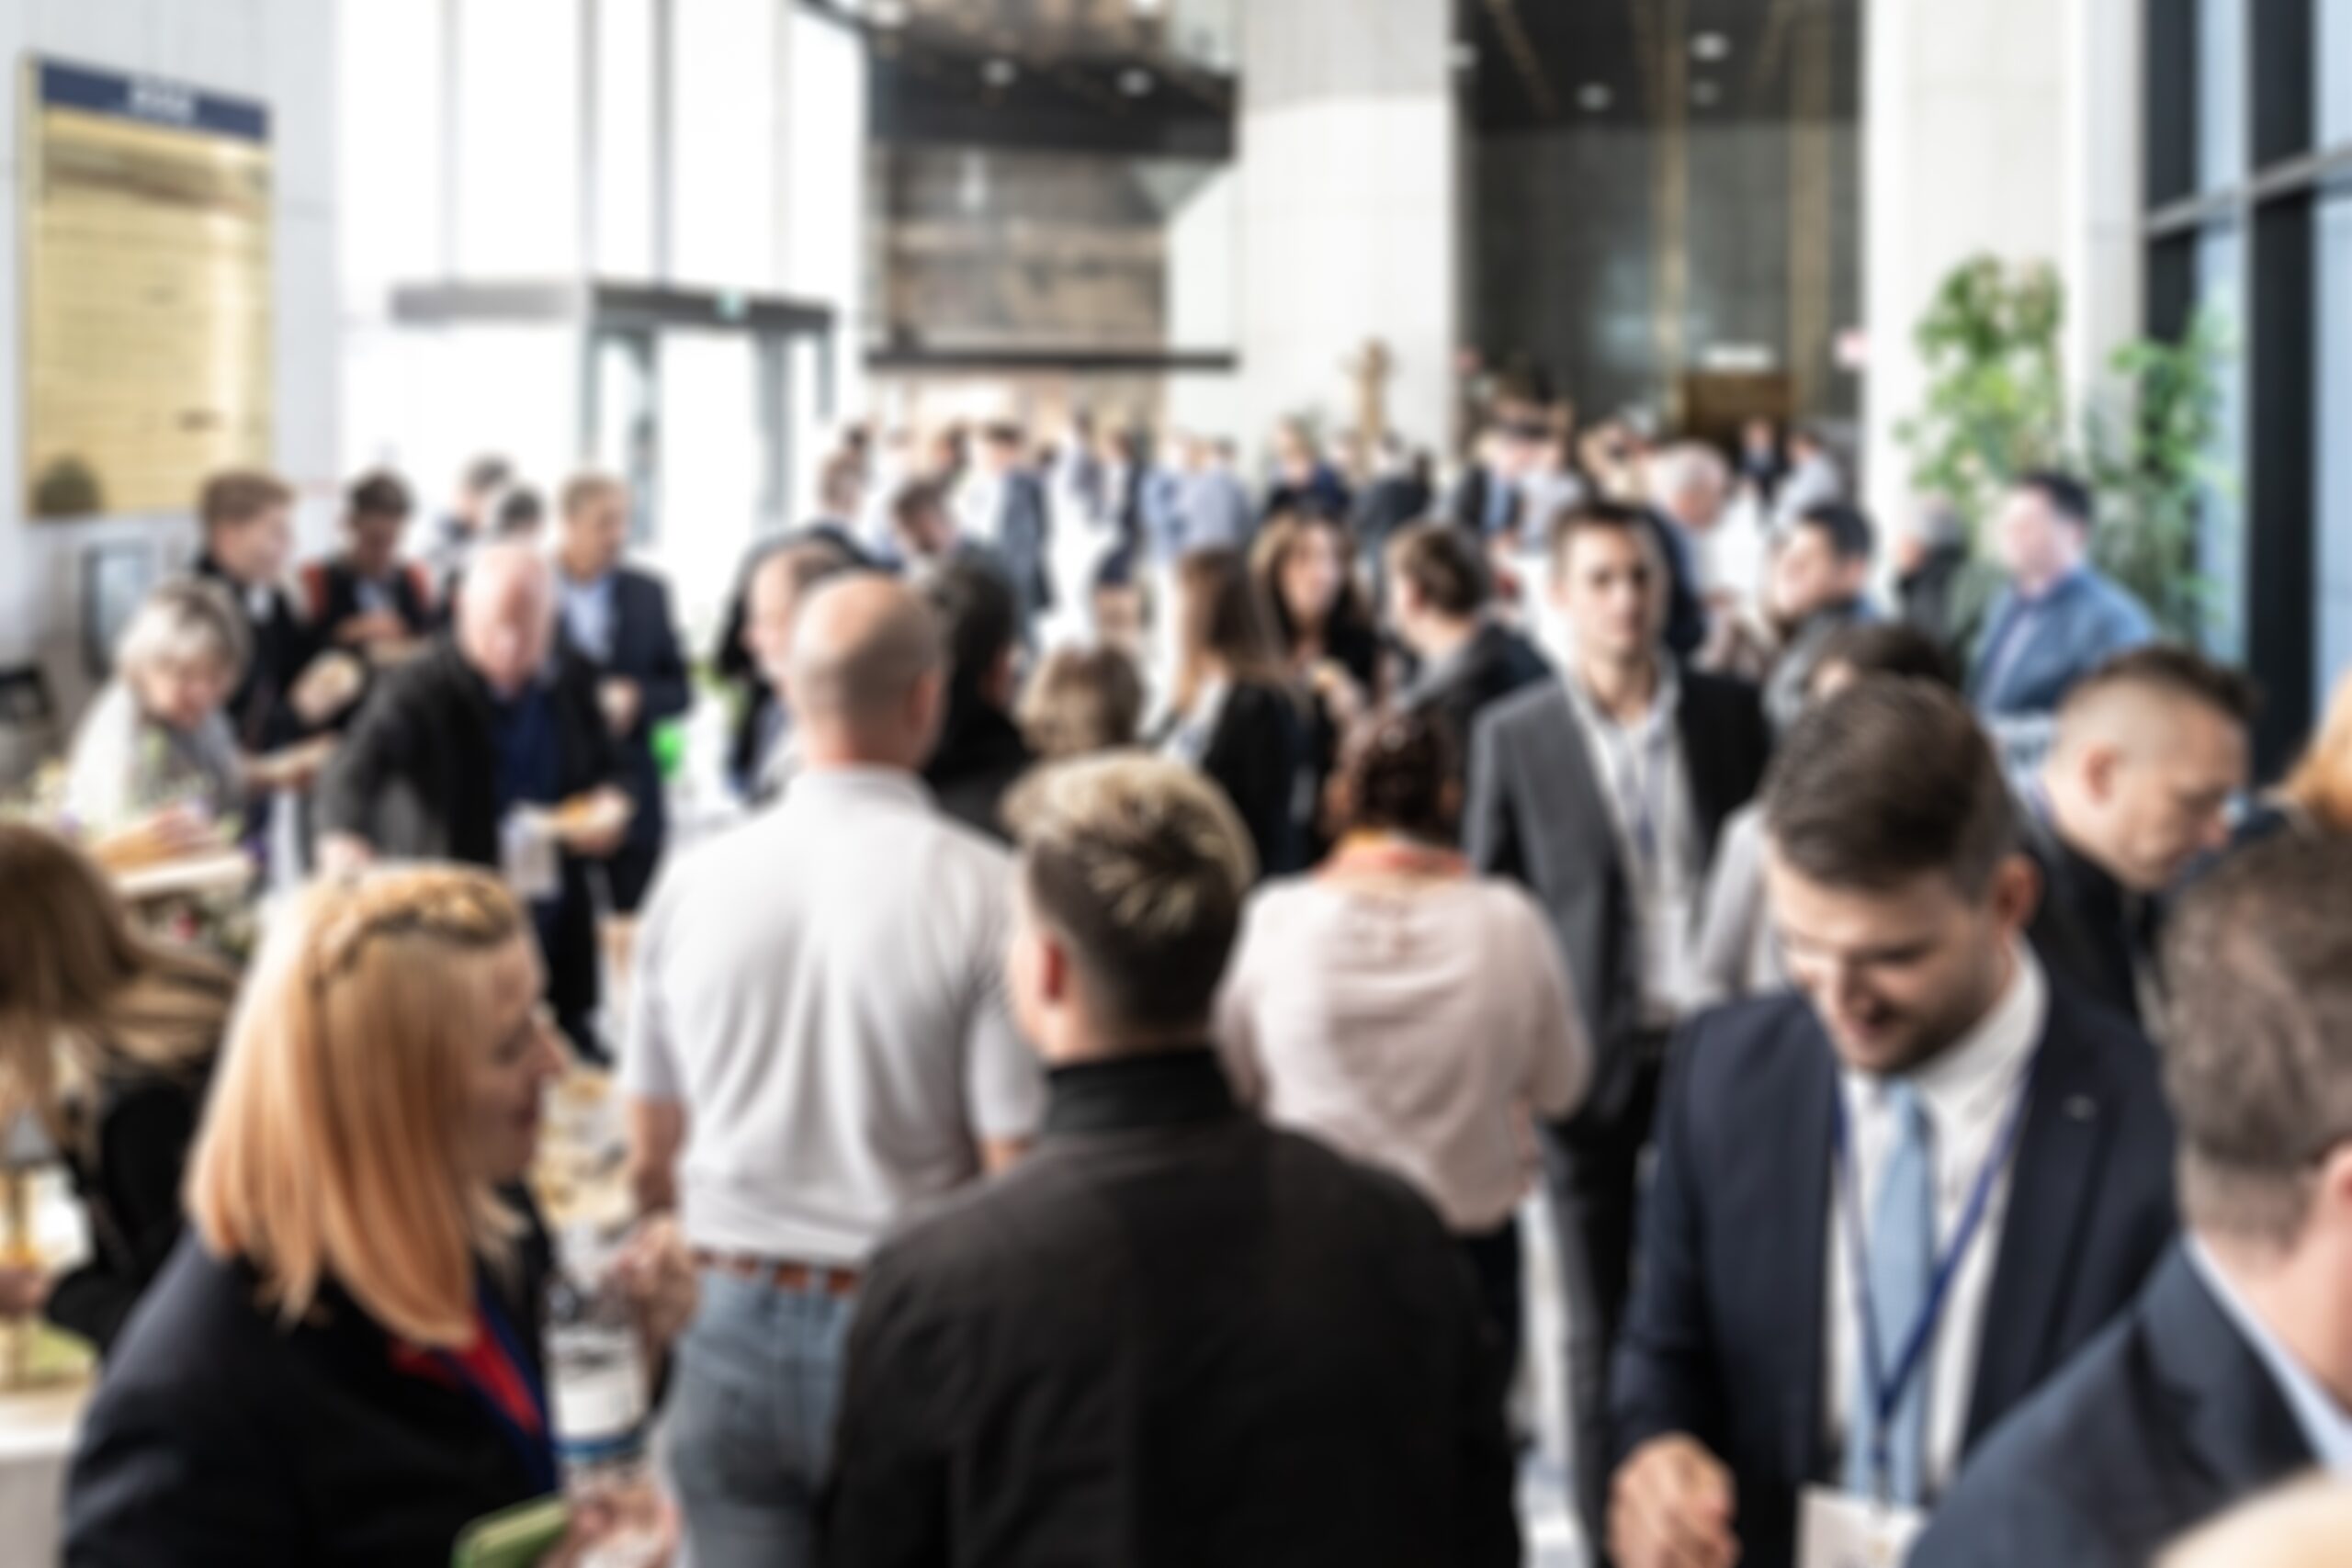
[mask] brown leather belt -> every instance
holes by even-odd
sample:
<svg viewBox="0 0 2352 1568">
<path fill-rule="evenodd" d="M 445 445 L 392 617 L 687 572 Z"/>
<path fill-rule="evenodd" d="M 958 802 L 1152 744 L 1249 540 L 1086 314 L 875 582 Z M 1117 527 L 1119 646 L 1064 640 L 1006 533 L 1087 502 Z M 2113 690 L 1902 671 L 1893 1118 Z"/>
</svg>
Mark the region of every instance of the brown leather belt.
<svg viewBox="0 0 2352 1568">
<path fill-rule="evenodd" d="M 861 1271 L 835 1267 L 812 1265 L 751 1255 L 696 1250 L 694 1255 L 695 1265 L 772 1289 L 797 1293 L 813 1293 L 839 1299 L 855 1295 L 861 1281 Z"/>
</svg>

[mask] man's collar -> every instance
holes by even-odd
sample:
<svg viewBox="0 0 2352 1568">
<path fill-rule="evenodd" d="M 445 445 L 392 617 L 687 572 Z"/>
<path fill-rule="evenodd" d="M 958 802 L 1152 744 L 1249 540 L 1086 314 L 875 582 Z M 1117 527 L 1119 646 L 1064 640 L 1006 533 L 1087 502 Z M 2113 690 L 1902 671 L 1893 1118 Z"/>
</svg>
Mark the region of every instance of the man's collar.
<svg viewBox="0 0 2352 1568">
<path fill-rule="evenodd" d="M 1047 1136 L 1132 1131 L 1194 1124 L 1219 1120 L 1236 1113 L 1236 1101 L 1216 1054 L 1203 1043 L 1062 1065 L 1049 1071 L 1049 1102 L 1043 1128 Z"/>
<path fill-rule="evenodd" d="M 2316 1460 L 2338 1478 L 2352 1477 L 2352 1413 L 2340 1404 L 2313 1373 L 2301 1363 L 2253 1307 L 2201 1238 L 2192 1233 L 2186 1238 L 2185 1252 L 2190 1263 L 2225 1316 L 2267 1370 Z"/>
</svg>

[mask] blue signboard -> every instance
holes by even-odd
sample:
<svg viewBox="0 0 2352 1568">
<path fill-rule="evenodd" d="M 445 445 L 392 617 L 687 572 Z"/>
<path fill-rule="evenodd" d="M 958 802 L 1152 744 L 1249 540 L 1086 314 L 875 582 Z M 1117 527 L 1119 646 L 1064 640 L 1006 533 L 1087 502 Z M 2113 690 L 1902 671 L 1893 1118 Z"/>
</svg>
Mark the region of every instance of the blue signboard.
<svg viewBox="0 0 2352 1568">
<path fill-rule="evenodd" d="M 74 109 L 264 142 L 268 137 L 268 109 L 262 103 L 223 96 L 164 79 L 107 72 L 51 61 L 40 62 L 40 100 L 44 106 Z"/>
</svg>

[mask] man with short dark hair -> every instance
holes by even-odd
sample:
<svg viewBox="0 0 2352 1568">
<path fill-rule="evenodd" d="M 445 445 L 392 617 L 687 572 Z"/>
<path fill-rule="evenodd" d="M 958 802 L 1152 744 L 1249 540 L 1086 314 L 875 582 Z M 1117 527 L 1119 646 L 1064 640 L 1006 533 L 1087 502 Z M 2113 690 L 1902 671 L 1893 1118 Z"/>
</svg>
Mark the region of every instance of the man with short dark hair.
<svg viewBox="0 0 2352 1568">
<path fill-rule="evenodd" d="M 1023 787 L 1011 813 L 1022 844 L 1007 976 L 1018 1018 L 1051 1072 L 1040 1145 L 1010 1177 L 955 1199 L 889 1242 L 874 1259 L 852 1328 L 826 1529 L 826 1560 L 843 1568 L 943 1568 L 952 1563 L 1423 1564 L 1495 1568 L 1521 1561 L 1497 1369 L 1470 1278 L 1435 1212 L 1406 1186 L 1240 1111 L 1209 1041 L 1212 1010 L 1255 874 L 1248 833 L 1216 786 L 1182 763 L 1129 753 L 1058 765 Z"/>
<path fill-rule="evenodd" d="M 2030 934 L 2052 971 L 2162 1040 L 2165 985 L 2155 953 L 2165 897 L 2200 856 L 2218 852 L 2229 842 L 2228 807 L 2246 784 L 2256 695 L 2248 680 L 2179 645 L 2152 645 L 2110 660 L 2073 689 L 2059 713 L 2053 744 L 2028 796 L 2027 842 L 2041 868 L 2046 889 Z"/>
<path fill-rule="evenodd" d="M 1648 1134 L 1668 1037 L 1689 1003 L 1688 959 L 1704 885 L 1725 819 L 1754 793 L 1770 752 L 1770 736 L 1753 686 L 1677 666 L 1661 641 L 1668 567 L 1653 517 L 1630 506 L 1593 501 L 1562 516 L 1555 531 L 1551 596 L 1573 635 L 1570 661 L 1556 679 L 1525 688 L 1491 707 L 1473 728 L 1464 840 L 1474 865 L 1525 883 L 1546 910 L 1570 975 L 1596 1064 L 1591 1096 L 1570 1122 L 1543 1129 L 1541 1142 L 1569 1308 L 1570 1408 L 1575 1417 L 1574 1476 L 1590 1539 L 1600 1539 L 1606 1472 L 1606 1366 L 1629 1279 L 1636 1171 Z"/>
<path fill-rule="evenodd" d="M 281 583 L 292 547 L 292 490 L 273 475 L 249 469 L 216 473 L 203 485 L 198 506 L 202 542 L 193 573 L 220 584 L 237 605 L 250 635 L 251 656 L 224 709 L 243 751 L 257 755 L 277 751 L 301 739 L 311 727 L 330 716 L 322 707 L 305 714 L 294 700 L 300 678 L 322 649 L 315 630 L 301 618 Z"/>
<path fill-rule="evenodd" d="M 600 706 L 622 758 L 625 786 L 636 805 L 626 842 L 605 865 L 612 908 L 623 915 L 635 913 L 651 883 L 666 835 L 665 791 L 651 743 L 654 726 L 684 715 L 692 697 L 665 584 L 650 573 L 624 564 L 631 492 L 623 480 L 588 472 L 568 481 L 560 495 L 557 561 L 562 643 L 596 672 Z"/>
<path fill-rule="evenodd" d="M 1989 744 L 1959 698 L 1919 681 L 1864 681 L 1805 714 L 1779 752 L 1767 788 L 1768 886 L 1789 964 L 1801 993 L 1706 1013 L 1676 1042 L 1677 1077 L 1663 1099 L 1634 1296 L 1613 1379 L 1617 1439 L 1625 1456 L 1614 1482 L 1610 1542 L 1619 1568 L 1781 1568 L 1796 1561 L 1802 1527 L 1809 1562 L 1892 1562 L 1982 1436 L 2125 1307 L 2172 1236 L 2171 1136 L 2148 1043 L 2120 1022 L 2050 984 L 2020 937 L 2037 892 L 2033 865 L 2017 851 L 2012 800 Z"/>
<path fill-rule="evenodd" d="M 775 546 L 756 558 L 750 568 L 727 647 L 732 657 L 721 656 L 718 667 L 746 690 L 746 707 L 730 750 L 729 774 L 740 791 L 753 804 L 763 804 L 780 792 L 791 771 L 791 715 L 783 695 L 799 606 L 817 586 L 833 577 L 860 569 L 858 562 L 833 535 L 811 531 Z"/>
<path fill-rule="evenodd" d="M 1874 529 L 1860 509 L 1833 500 L 1808 508 L 1781 541 L 1772 562 L 1769 595 L 1770 617 L 1783 629 L 1784 642 L 1765 685 L 1765 705 L 1777 733 L 1784 733 L 1804 709 L 1813 671 L 1826 646 L 1844 627 L 1875 617 L 1866 596 L 1874 547 Z"/>
<path fill-rule="evenodd" d="M 1385 552 L 1389 626 L 1420 664 L 1400 702 L 1406 709 L 1435 713 L 1446 727 L 1457 759 L 1466 766 L 1476 718 L 1503 698 L 1547 677 L 1551 667 L 1532 642 L 1488 613 L 1493 592 L 1491 574 L 1477 539 L 1448 523 L 1424 521 L 1393 535 Z"/>
<path fill-rule="evenodd" d="M 972 560 L 955 560 L 934 570 L 922 584 L 925 598 L 941 619 L 951 663 L 946 714 L 937 745 L 922 773 L 946 815 L 1000 841 L 1011 841 L 1001 811 L 1005 794 L 1035 760 L 1012 716 L 1021 631 L 1019 609 L 1012 591 L 996 572 Z"/>
<path fill-rule="evenodd" d="M 436 592 L 446 615 L 458 581 L 475 547 L 493 536 L 494 512 L 502 495 L 514 485 L 514 467 L 503 457 L 483 454 L 468 463 L 462 472 L 449 510 L 439 520 L 426 558 L 436 580 Z"/>
<path fill-rule="evenodd" d="M 325 643 L 366 651 L 374 660 L 388 663 L 406 655 L 433 627 L 437 613 L 426 567 L 401 559 L 401 547 L 413 507 L 408 486 L 394 473 L 379 469 L 361 477 L 349 490 L 345 522 L 346 547 L 333 558 L 307 564 L 301 575 L 311 625 Z"/>
<path fill-rule="evenodd" d="M 2122 1321 L 2017 1413 L 1973 1461 L 1912 1560 L 1916 1568 L 1994 1568 L 2048 1563 L 2077 1568 L 2137 1568 L 2177 1534 L 2254 1494 L 2318 1466 L 2340 1482 L 2352 1476 L 2352 924 L 2343 918 L 2344 889 L 2352 884 L 2352 840 L 2290 835 L 2250 848 L 2188 892 L 2166 942 L 2174 1014 L 2164 1074 L 2180 1134 L 2180 1201 L 2188 1232 Z"/>
<path fill-rule="evenodd" d="M 2116 654 L 2153 639 L 2154 628 L 2143 605 L 2087 562 L 2095 501 L 2082 482 L 2061 472 L 2028 474 L 2012 488 L 1994 525 L 1995 552 L 2011 581 L 1994 602 L 1971 675 L 1969 694 L 1979 713 L 1992 725 L 2013 767 L 2036 761 L 2046 740 L 2049 720 L 2075 682 Z"/>
</svg>

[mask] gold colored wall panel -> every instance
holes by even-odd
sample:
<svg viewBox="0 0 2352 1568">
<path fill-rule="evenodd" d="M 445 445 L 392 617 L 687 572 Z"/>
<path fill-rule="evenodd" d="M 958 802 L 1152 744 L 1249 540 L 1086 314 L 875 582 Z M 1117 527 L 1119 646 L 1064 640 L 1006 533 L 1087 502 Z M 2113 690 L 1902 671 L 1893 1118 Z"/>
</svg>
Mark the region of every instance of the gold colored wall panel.
<svg viewBox="0 0 2352 1568">
<path fill-rule="evenodd" d="M 40 61 L 27 62 L 23 340 L 25 505 L 34 517 L 186 510 L 208 474 L 227 467 L 267 465 L 272 446 L 271 161 L 267 141 L 191 123 L 165 124 L 57 100 Z"/>
</svg>

